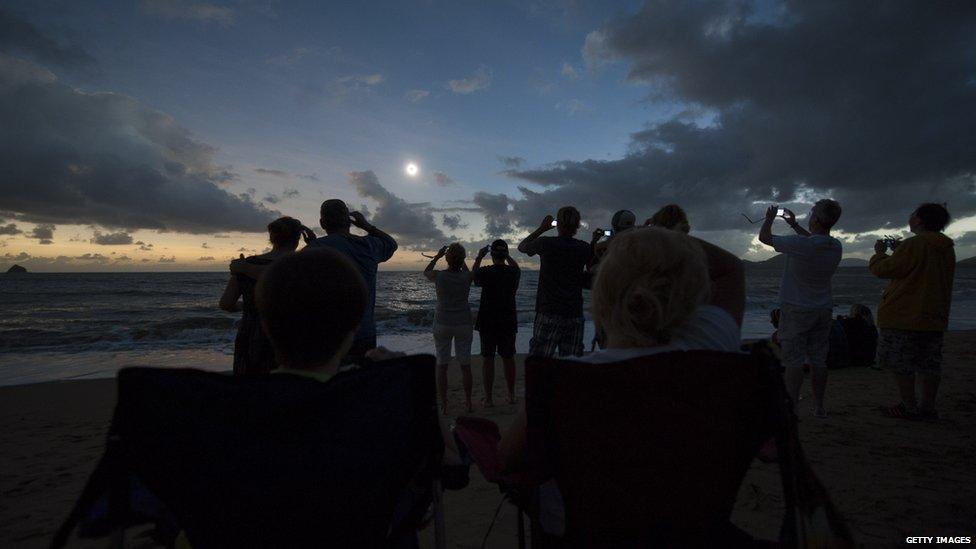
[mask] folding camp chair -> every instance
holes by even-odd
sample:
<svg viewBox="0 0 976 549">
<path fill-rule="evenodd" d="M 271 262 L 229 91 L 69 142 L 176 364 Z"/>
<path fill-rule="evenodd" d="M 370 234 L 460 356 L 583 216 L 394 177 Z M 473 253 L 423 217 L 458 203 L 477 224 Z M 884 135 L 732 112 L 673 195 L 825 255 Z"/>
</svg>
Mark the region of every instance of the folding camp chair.
<svg viewBox="0 0 976 549">
<path fill-rule="evenodd" d="M 390 360 L 339 374 L 327 383 L 295 375 L 280 374 L 263 377 L 235 377 L 193 370 L 129 368 L 118 374 L 118 399 L 104 456 L 96 468 L 75 507 L 51 544 L 61 548 L 77 526 L 100 505 L 108 507 L 101 533 L 120 529 L 149 518 L 135 496 L 148 494 L 159 503 L 155 518 L 168 517 L 196 549 L 211 547 L 389 547 L 399 535 L 416 531 L 401 503 L 408 486 L 420 483 L 428 493 L 420 514 L 434 498 L 438 545 L 444 542 L 438 473 L 444 445 L 438 427 L 433 356 L 421 355 Z M 394 514 L 404 519 L 395 524 Z"/>
<path fill-rule="evenodd" d="M 549 546 L 594 547 L 701 546 L 741 546 L 752 540 L 728 522 L 739 487 L 761 443 L 771 435 L 776 437 L 787 513 L 781 530 L 780 543 L 787 547 L 806 546 L 816 541 L 843 547 L 851 537 L 805 460 L 796 435 L 795 417 L 783 387 L 775 358 L 758 347 L 750 354 L 701 351 L 663 353 L 610 364 L 592 364 L 531 356 L 526 362 L 526 399 L 529 459 L 536 479 L 555 478 L 564 503 L 565 533 L 561 539 L 545 535 L 536 519 L 532 519 L 532 549 Z M 501 473 L 498 481 L 523 512 L 537 517 L 530 491 L 508 488 Z M 487 430 L 464 433 L 478 439 Z"/>
</svg>

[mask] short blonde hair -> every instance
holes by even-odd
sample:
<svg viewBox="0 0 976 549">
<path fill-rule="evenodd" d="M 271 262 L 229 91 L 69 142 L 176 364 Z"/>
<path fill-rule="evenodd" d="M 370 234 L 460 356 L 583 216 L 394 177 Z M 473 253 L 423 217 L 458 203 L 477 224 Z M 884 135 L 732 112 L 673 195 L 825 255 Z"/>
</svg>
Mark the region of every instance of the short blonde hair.
<svg viewBox="0 0 976 549">
<path fill-rule="evenodd" d="M 707 300 L 710 288 L 706 258 L 701 247 L 694 239 L 680 232 L 654 227 L 648 227 L 620 233 L 609 245 L 593 285 L 591 307 L 594 319 L 606 332 L 614 346 L 631 347 L 644 347 L 668 344 L 678 329 L 689 321 L 697 308 Z"/>
<path fill-rule="evenodd" d="M 450 245 L 445 253 L 445 258 L 449 266 L 452 267 L 460 266 L 464 261 L 466 257 L 466 249 L 459 243 L 455 242 Z"/>
</svg>

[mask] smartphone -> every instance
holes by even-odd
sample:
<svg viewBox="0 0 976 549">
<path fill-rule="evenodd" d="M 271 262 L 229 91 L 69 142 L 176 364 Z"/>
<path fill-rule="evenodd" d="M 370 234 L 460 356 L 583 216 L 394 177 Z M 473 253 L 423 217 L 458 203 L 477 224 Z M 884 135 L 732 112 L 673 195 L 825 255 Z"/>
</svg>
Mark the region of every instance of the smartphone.
<svg viewBox="0 0 976 549">
<path fill-rule="evenodd" d="M 551 227 L 556 227 L 557 225 L 557 221 L 555 220 L 553 220 L 551 224 Z"/>
<path fill-rule="evenodd" d="M 782 208 L 778 208 L 777 211 L 776 215 L 781 217 L 785 215 L 786 214 L 786 210 Z"/>
<path fill-rule="evenodd" d="M 613 232 L 612 229 L 603 229 L 603 234 L 605 237 L 609 237 L 612 236 Z"/>
</svg>

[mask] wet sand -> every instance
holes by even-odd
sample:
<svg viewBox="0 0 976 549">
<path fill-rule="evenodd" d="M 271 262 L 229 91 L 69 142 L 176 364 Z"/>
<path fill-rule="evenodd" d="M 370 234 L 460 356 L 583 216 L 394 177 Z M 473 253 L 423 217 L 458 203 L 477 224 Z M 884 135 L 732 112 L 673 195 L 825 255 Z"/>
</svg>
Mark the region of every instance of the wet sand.
<svg viewBox="0 0 976 549">
<path fill-rule="evenodd" d="M 887 373 L 865 368 L 831 371 L 827 396 L 830 418 L 821 421 L 808 414 L 810 383 L 805 383 L 800 427 L 802 443 L 816 471 L 850 525 L 859 544 L 874 546 L 903 543 L 906 536 L 976 536 L 976 349 L 976 331 L 947 333 L 942 387 L 939 404 L 942 420 L 930 423 L 883 418 L 876 410 L 879 404 L 892 404 L 898 399 Z M 107 425 L 114 403 L 114 380 L 99 379 L 0 387 L 0 547 L 45 547 L 58 524 L 68 513 L 102 450 Z M 445 493 L 448 547 L 480 547 L 502 497 L 496 486 L 487 483 L 473 466 L 471 484 L 465 490 Z M 741 488 L 732 521 L 755 535 L 774 540 L 782 518 L 782 499 L 777 465 L 755 461 Z M 474 361 L 475 414 L 492 419 L 505 429 L 514 416 L 515 407 L 505 404 L 500 360 L 496 365 L 496 408 L 482 409 L 478 403 L 482 395 L 480 363 Z M 509 503 L 503 504 L 488 540 L 487 547 L 514 547 L 516 542 L 516 511 Z M 462 395 L 457 367 L 450 369 L 452 414 L 462 414 Z M 434 545 L 430 527 L 421 535 L 422 547 Z M 103 540 L 71 546 L 103 547 Z M 143 540 L 133 546 L 152 546 Z"/>
</svg>

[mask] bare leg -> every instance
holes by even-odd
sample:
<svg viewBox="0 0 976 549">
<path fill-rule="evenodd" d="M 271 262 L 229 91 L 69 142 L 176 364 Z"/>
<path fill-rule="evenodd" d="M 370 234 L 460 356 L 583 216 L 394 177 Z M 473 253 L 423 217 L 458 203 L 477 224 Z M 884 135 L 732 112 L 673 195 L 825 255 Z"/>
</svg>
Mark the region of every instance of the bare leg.
<svg viewBox="0 0 976 549">
<path fill-rule="evenodd" d="M 905 407 L 912 412 L 916 411 L 917 407 L 917 403 L 915 393 L 915 374 L 906 374 L 895 372 L 893 376 L 898 387 L 901 400 Z"/>
<path fill-rule="evenodd" d="M 461 369 L 467 409 L 468 413 L 473 412 L 472 399 L 472 386 L 473 384 L 472 379 L 471 364 L 462 364 Z"/>
<path fill-rule="evenodd" d="M 483 376 L 483 383 L 485 396 L 482 402 L 483 406 L 488 407 L 493 407 L 493 394 L 494 372 L 494 356 L 483 357 L 482 364 Z"/>
<path fill-rule="evenodd" d="M 515 395 L 516 371 L 516 361 L 514 357 L 507 358 L 503 358 L 504 372 L 508 394 L 508 403 L 515 403 L 516 400 Z"/>
<path fill-rule="evenodd" d="M 828 373 L 827 367 L 811 367 L 811 376 L 815 405 L 815 414 L 819 417 L 825 417 L 826 413 L 824 405 L 824 399 Z"/>
<path fill-rule="evenodd" d="M 447 390 L 447 376 L 448 364 L 440 364 L 437 368 L 437 376 L 438 392 L 441 404 L 441 410 L 444 415 L 447 415 L 448 411 Z"/>
<path fill-rule="evenodd" d="M 799 395 L 804 379 L 805 375 L 802 367 L 786 367 L 784 379 L 787 392 L 793 404 L 795 412 L 799 401 Z"/>
<path fill-rule="evenodd" d="M 935 411 L 935 406 L 936 398 L 941 378 L 939 375 L 925 374 L 919 373 L 915 376 L 918 385 L 920 400 L 918 404 L 919 411 L 929 413 Z"/>
</svg>

